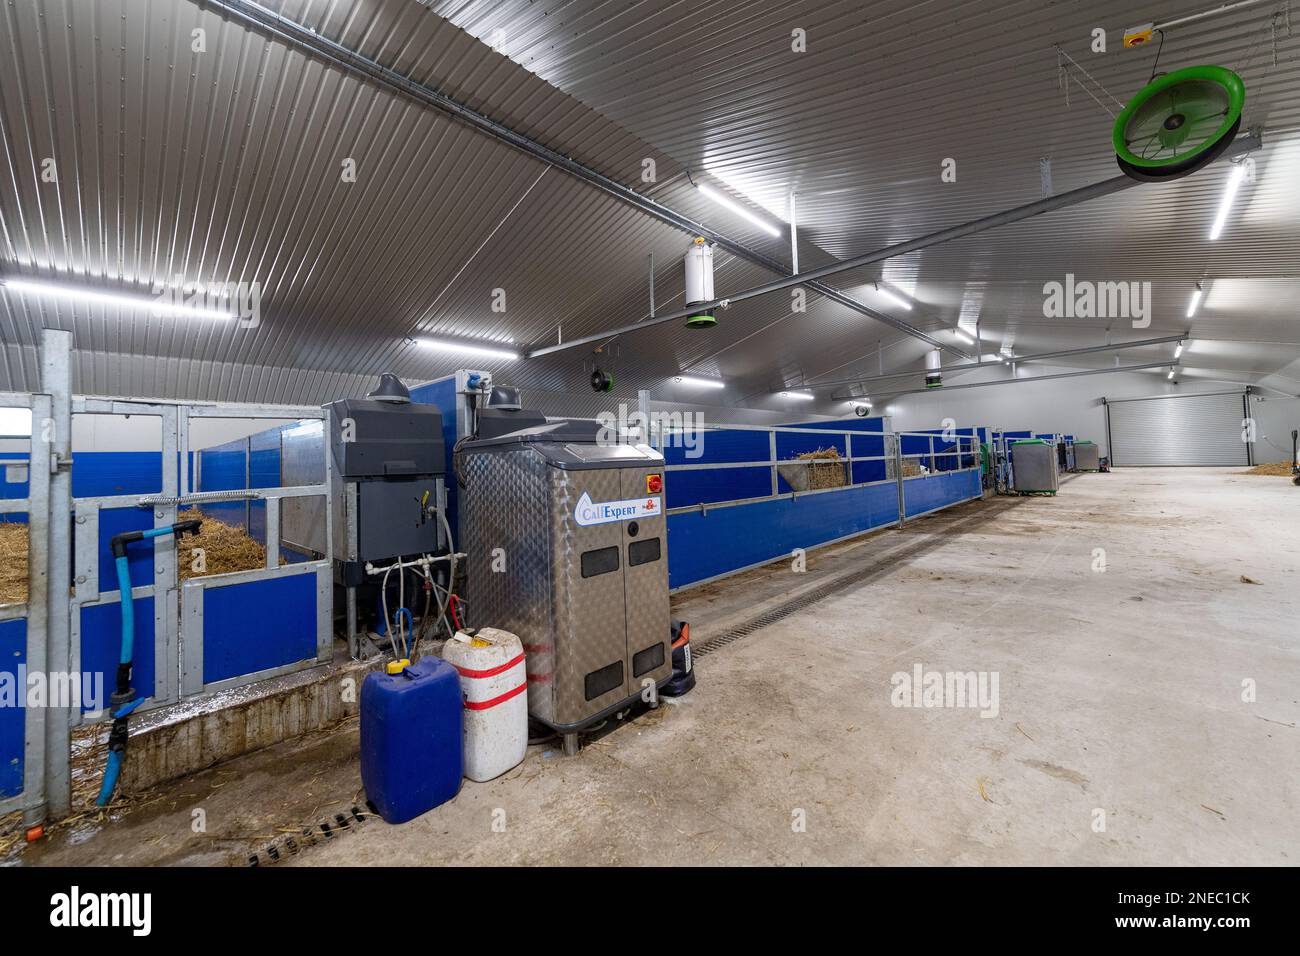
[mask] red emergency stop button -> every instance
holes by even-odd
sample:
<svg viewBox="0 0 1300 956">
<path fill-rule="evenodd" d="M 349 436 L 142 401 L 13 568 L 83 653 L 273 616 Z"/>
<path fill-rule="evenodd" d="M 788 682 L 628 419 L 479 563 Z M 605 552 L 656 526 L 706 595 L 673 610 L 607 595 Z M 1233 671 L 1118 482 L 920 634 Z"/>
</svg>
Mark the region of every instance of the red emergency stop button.
<svg viewBox="0 0 1300 956">
<path fill-rule="evenodd" d="M 649 474 L 646 478 L 646 490 L 648 494 L 657 494 L 661 492 L 663 488 L 663 480 L 661 474 Z"/>
</svg>

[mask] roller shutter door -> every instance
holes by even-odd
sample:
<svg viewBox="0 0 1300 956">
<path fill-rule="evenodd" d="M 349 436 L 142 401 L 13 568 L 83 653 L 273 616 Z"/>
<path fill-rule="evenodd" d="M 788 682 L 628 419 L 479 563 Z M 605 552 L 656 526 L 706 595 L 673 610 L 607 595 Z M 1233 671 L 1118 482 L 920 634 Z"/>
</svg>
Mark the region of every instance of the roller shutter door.
<svg viewBox="0 0 1300 956">
<path fill-rule="evenodd" d="M 1106 405 L 1112 465 L 1121 466 L 1232 466 L 1249 464 L 1249 445 L 1242 440 L 1242 421 L 1246 414 L 1245 395 L 1241 392 L 1111 401 Z"/>
</svg>

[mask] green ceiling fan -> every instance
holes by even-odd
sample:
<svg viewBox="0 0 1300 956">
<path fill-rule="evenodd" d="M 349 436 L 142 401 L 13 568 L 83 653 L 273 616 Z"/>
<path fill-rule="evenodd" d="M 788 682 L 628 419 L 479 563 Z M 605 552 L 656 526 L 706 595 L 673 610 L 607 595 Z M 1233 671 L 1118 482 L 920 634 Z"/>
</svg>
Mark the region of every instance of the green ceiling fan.
<svg viewBox="0 0 1300 956">
<path fill-rule="evenodd" d="M 1116 119 L 1112 133 L 1112 141 L 1119 166 L 1124 173 L 1135 179 L 1151 182 L 1169 181 L 1191 174 L 1213 161 L 1231 144 L 1239 129 L 1245 97 L 1244 83 L 1237 74 L 1223 67 L 1205 65 L 1184 68 L 1157 77 L 1135 95 Z"/>
</svg>

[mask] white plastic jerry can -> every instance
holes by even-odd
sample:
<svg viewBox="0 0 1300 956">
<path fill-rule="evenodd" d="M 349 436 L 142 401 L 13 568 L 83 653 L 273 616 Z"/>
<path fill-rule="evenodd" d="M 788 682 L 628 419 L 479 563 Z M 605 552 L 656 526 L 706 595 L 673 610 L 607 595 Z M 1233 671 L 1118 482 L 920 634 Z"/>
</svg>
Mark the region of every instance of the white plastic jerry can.
<svg viewBox="0 0 1300 956">
<path fill-rule="evenodd" d="M 468 779 L 481 782 L 493 779 L 519 764 L 525 756 L 528 738 L 527 680 L 524 653 L 520 639 L 514 634 L 493 627 L 459 632 L 443 646 L 442 657 L 458 671 L 464 705 L 464 774 Z"/>
</svg>

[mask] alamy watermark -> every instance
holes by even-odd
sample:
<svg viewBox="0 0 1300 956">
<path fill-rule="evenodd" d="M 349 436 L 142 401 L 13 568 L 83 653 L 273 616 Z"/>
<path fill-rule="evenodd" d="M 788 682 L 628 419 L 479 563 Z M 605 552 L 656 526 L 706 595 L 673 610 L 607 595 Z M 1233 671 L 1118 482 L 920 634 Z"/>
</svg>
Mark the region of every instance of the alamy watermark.
<svg viewBox="0 0 1300 956">
<path fill-rule="evenodd" d="M 60 672 L 28 671 L 26 664 L 19 664 L 15 671 L 0 671 L 0 708 L 77 708 L 92 712 L 102 712 L 109 701 L 104 691 L 104 676 L 102 672 Z"/>
<path fill-rule="evenodd" d="M 999 672 L 973 671 L 966 672 L 926 670 L 923 664 L 916 663 L 911 672 L 902 671 L 893 673 L 890 680 L 892 688 L 890 700 L 892 706 L 903 708 L 963 708 L 978 709 L 981 718 L 996 718 L 999 712 Z"/>
<path fill-rule="evenodd" d="M 1152 295 L 1150 282 L 1128 281 L 1104 281 L 1076 280 L 1073 274 L 1067 273 L 1064 281 L 1049 281 L 1043 285 L 1043 315 L 1048 318 L 1087 318 L 1130 319 L 1133 328 L 1148 328 L 1151 323 Z"/>
<path fill-rule="evenodd" d="M 647 414 L 621 403 L 616 412 L 602 412 L 595 417 L 600 426 L 597 436 L 597 443 L 603 445 L 623 444 L 630 439 L 651 444 L 658 448 L 683 448 L 687 459 L 698 459 L 704 452 L 705 419 L 703 413 L 676 411 L 651 411 Z"/>
<path fill-rule="evenodd" d="M 262 291 L 260 282 L 186 282 L 183 276 L 177 275 L 170 286 L 156 281 L 151 289 L 158 310 L 173 308 L 196 309 L 237 319 L 241 327 L 256 328 L 260 325 Z"/>
</svg>

